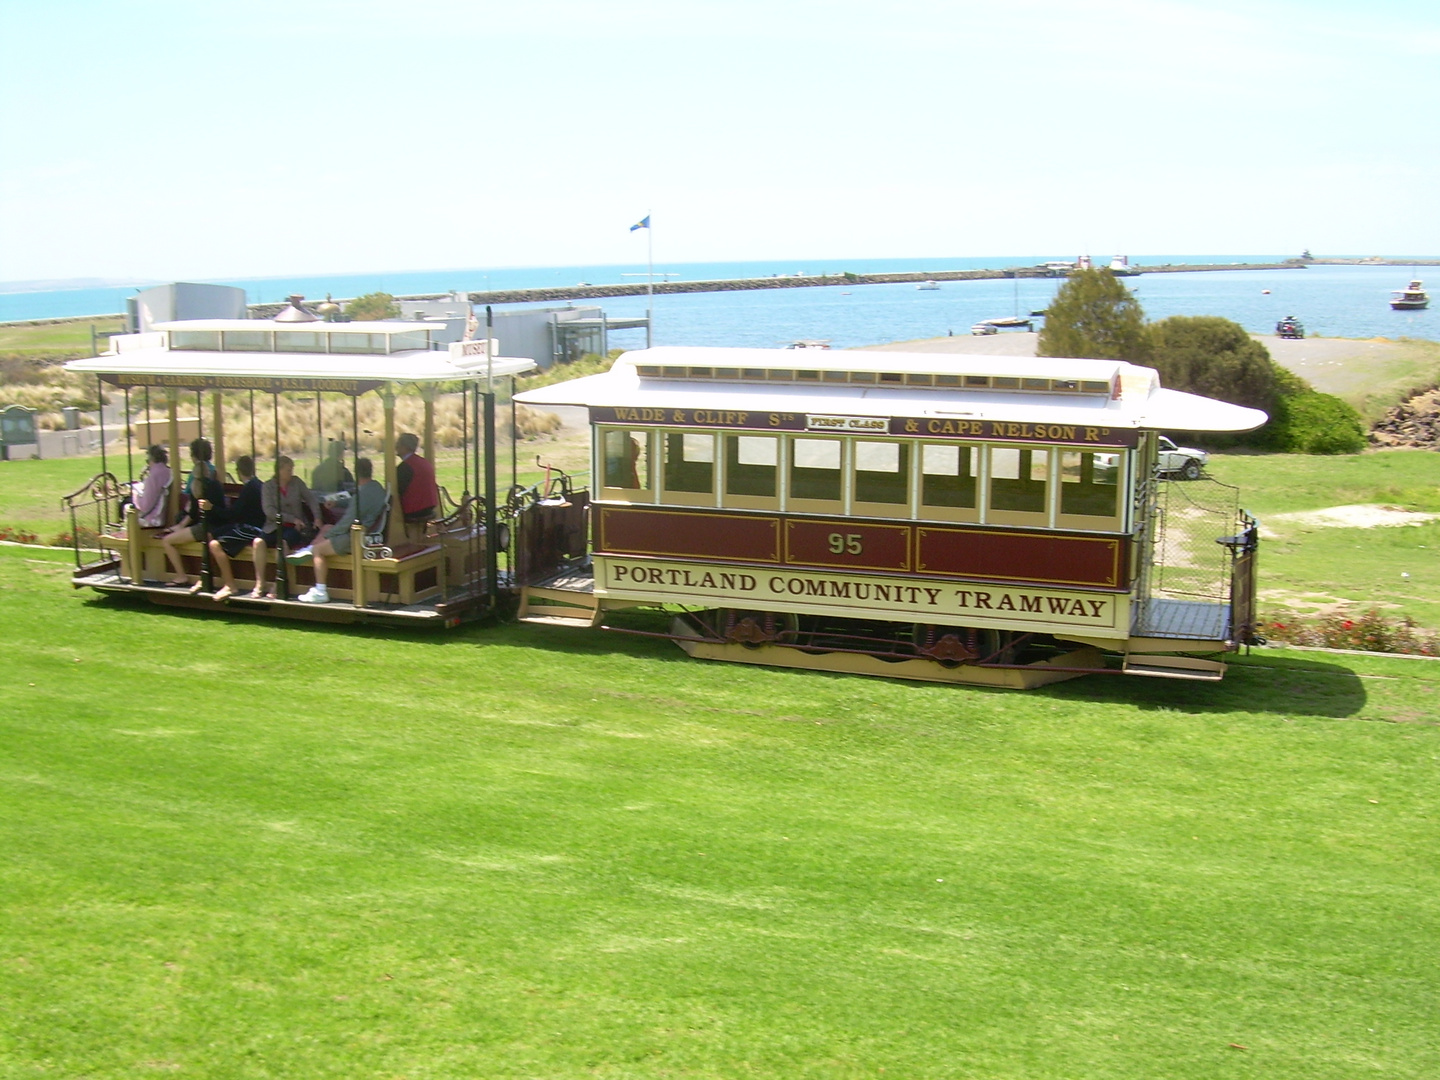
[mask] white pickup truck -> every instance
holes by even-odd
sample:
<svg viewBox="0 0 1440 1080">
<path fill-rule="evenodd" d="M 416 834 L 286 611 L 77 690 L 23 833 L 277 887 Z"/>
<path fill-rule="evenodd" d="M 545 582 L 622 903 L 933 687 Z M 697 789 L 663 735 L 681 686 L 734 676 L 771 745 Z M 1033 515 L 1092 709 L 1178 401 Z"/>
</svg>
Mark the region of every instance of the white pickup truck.
<svg viewBox="0 0 1440 1080">
<path fill-rule="evenodd" d="M 1177 477 L 1189 480 L 1194 480 L 1200 478 L 1202 467 L 1208 462 L 1208 454 L 1202 450 L 1177 446 L 1172 440 L 1161 434 L 1158 438 L 1158 449 L 1157 474 L 1166 477 Z"/>
</svg>

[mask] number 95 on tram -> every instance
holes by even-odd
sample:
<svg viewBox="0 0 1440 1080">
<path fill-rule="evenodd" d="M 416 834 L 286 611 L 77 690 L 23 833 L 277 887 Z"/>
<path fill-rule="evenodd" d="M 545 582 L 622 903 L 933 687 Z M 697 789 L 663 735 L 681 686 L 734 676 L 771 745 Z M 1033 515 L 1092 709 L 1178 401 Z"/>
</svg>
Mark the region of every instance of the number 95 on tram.
<svg viewBox="0 0 1440 1080">
<path fill-rule="evenodd" d="M 592 436 L 593 578 L 536 583 L 523 590 L 522 619 L 601 626 L 608 611 L 644 605 L 678 612 L 666 633 L 695 657 L 907 678 L 1026 687 L 1099 671 L 1206 680 L 1221 678 L 1225 653 L 1255 642 L 1256 521 L 1240 508 L 1236 491 L 1205 476 L 1182 483 L 1157 469 L 1160 431 L 1236 432 L 1264 424 L 1264 412 L 1163 388 L 1155 370 L 1119 361 L 854 351 L 805 354 L 760 349 L 664 347 L 626 353 L 605 373 L 524 392 L 517 399 L 531 406 L 568 405 L 588 408 Z"/>
</svg>

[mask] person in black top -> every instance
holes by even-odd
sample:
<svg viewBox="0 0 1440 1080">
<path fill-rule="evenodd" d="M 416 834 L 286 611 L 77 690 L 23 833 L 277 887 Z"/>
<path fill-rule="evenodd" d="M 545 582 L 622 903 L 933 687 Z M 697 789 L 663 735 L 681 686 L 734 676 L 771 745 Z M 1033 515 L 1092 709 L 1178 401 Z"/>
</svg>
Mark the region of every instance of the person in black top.
<svg viewBox="0 0 1440 1080">
<path fill-rule="evenodd" d="M 208 532 L 224 524 L 225 495 L 213 465 L 211 444 L 205 438 L 198 438 L 190 444 L 192 469 L 185 488 L 187 503 L 180 521 L 160 538 L 167 559 L 174 573 L 168 584 L 175 587 L 184 587 L 190 583 L 176 546 L 190 541 L 203 542 Z"/>
<path fill-rule="evenodd" d="M 215 565 L 219 568 L 224 583 L 212 596 L 218 602 L 224 601 L 235 592 L 235 580 L 231 560 L 263 534 L 266 517 L 262 502 L 263 483 L 255 476 L 254 460 L 245 454 L 236 460 L 236 470 L 241 480 L 241 489 L 228 508 L 225 524 L 215 532 L 209 543 Z"/>
</svg>

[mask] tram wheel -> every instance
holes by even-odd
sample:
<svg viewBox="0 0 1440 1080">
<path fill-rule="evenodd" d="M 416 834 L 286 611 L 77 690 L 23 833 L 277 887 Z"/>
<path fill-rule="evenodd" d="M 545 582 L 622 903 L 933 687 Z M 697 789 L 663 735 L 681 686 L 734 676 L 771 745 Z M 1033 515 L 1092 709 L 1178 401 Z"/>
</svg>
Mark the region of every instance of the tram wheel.
<svg viewBox="0 0 1440 1080">
<path fill-rule="evenodd" d="M 980 658 L 982 654 L 978 646 L 977 630 L 933 624 L 915 624 L 912 633 L 912 645 L 920 656 L 937 662 L 942 668 L 953 669 Z"/>
<path fill-rule="evenodd" d="M 756 649 L 776 641 L 781 634 L 783 617 L 772 612 L 749 611 L 737 609 L 723 609 L 721 620 L 721 631 L 728 642 L 741 645 L 750 649 Z"/>
</svg>

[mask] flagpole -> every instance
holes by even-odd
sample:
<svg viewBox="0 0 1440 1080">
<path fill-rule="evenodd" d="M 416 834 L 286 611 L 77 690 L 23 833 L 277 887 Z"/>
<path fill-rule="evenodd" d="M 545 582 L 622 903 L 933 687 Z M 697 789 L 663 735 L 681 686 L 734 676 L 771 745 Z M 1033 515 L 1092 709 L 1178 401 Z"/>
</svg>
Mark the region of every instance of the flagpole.
<svg viewBox="0 0 1440 1080">
<path fill-rule="evenodd" d="M 653 227 L 649 224 L 651 219 L 651 212 L 647 210 L 646 220 L 647 244 L 647 349 L 652 347 L 653 341 Z"/>
</svg>

